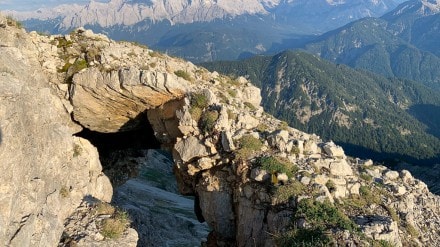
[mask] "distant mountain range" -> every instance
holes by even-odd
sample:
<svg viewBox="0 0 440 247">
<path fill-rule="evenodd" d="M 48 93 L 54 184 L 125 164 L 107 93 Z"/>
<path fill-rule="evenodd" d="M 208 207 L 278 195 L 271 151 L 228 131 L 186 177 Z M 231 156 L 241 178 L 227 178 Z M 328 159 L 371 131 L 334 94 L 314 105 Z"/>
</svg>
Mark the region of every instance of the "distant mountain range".
<svg viewBox="0 0 440 247">
<path fill-rule="evenodd" d="M 394 76 L 419 81 L 435 89 L 440 89 L 440 56 L 440 1 L 426 1 L 412 0 L 404 3 L 394 10 L 380 18 L 366 18 L 350 23 L 345 26 L 324 34 L 303 45 L 292 44 L 289 48 L 302 48 L 309 52 L 318 55 L 335 63 L 343 63 L 355 68 L 366 69 L 387 76 Z"/>
<path fill-rule="evenodd" d="M 269 51 L 280 51 L 286 41 L 297 39 L 301 40 L 310 35 L 315 35 L 334 29 L 352 21 L 365 17 L 377 17 L 395 8 L 402 0 L 318 0 L 314 1 L 304 0 L 224 0 L 220 1 L 208 0 L 162 0 L 156 1 L 144 0 L 112 0 L 105 2 L 92 0 L 88 5 L 62 5 L 52 9 L 42 9 L 28 12 L 6 11 L 6 14 L 10 14 L 23 21 L 27 29 L 53 33 L 68 32 L 74 28 L 82 26 L 107 34 L 112 38 L 136 41 L 177 56 L 183 57 L 196 62 L 247 57 L 252 54 L 259 54 Z"/>
<path fill-rule="evenodd" d="M 292 126 L 301 130 L 316 133 L 325 139 L 331 139 L 343 146 L 347 153 L 360 157 L 372 157 L 378 160 L 403 160 L 420 164 L 431 164 L 440 160 L 440 95 L 422 84 L 417 82 L 384 77 L 370 72 L 355 70 L 347 66 L 333 64 L 314 55 L 297 51 L 287 51 L 273 56 L 257 56 L 246 60 L 230 62 L 216 62 L 203 64 L 206 68 L 228 74 L 245 76 L 262 89 L 263 105 L 266 111 L 286 121 Z"/>
</svg>

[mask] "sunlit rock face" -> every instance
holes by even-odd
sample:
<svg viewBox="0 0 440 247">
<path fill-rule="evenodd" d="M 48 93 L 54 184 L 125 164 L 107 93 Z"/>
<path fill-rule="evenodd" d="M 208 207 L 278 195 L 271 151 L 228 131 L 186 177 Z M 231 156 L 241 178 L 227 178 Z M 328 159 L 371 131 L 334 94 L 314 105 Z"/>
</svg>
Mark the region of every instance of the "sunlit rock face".
<svg viewBox="0 0 440 247">
<path fill-rule="evenodd" d="M 425 246 L 438 246 L 440 242 L 439 197 L 430 193 L 426 185 L 406 171 L 396 172 L 373 162 L 347 157 L 341 147 L 293 128 L 265 113 L 260 104 L 260 90 L 243 78 L 230 78 L 129 42 L 116 42 L 88 30 L 80 29 L 66 36 L 41 36 L 35 33 L 28 34 L 11 22 L 0 18 L 1 59 L 0 68 L 0 120 L 1 134 L 0 153 L 3 183 L 0 188 L 1 225 L 0 240 L 4 245 L 19 246 L 56 245 L 76 215 L 82 214 L 90 196 L 102 201 L 108 201 L 114 195 L 108 178 L 102 174 L 98 149 L 82 137 L 73 136 L 86 127 L 100 133 L 115 132 L 121 133 L 133 131 L 145 121 L 163 147 L 171 152 L 176 183 L 180 193 L 194 197 L 194 210 L 199 221 L 205 221 L 211 230 L 206 240 L 208 246 L 270 246 L 297 241 L 295 230 L 318 232 L 323 240 L 344 245 L 367 245 L 384 241 L 394 246 L 404 246 L 415 243 Z M 148 194 L 167 209 L 177 205 L 187 213 L 191 202 L 168 194 L 134 178 L 121 186 L 117 192 L 119 203 L 128 207 L 143 195 Z M 123 241 L 109 243 L 102 233 L 88 232 L 87 241 L 94 238 L 98 246 L 114 246 Z M 141 224 L 149 214 L 138 207 L 131 210 L 132 215 L 140 217 L 136 223 Z M 134 245 L 136 234 L 128 227 L 123 234 Z M 132 161 L 141 166 L 146 154 L 137 149 L 141 154 Z M 197 239 L 207 229 L 192 226 Z M 153 180 L 171 173 L 159 170 Z M 193 220 L 185 216 L 181 222 L 189 226 Z M 92 220 L 99 231 L 101 221 L 97 218 Z M 146 234 L 145 228 L 139 228 L 138 234 Z M 148 159 L 160 159 L 158 154 Z M 128 167 L 124 159 L 122 166 Z M 167 166 L 171 164 L 159 161 Z"/>
</svg>

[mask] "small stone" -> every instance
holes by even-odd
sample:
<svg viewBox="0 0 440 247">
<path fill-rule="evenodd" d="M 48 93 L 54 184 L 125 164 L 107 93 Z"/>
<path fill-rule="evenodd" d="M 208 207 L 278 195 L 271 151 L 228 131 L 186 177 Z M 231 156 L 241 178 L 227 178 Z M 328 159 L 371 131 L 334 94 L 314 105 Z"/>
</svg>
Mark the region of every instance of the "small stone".
<svg viewBox="0 0 440 247">
<path fill-rule="evenodd" d="M 344 150 L 343 151 L 342 147 L 338 146 L 332 142 L 327 142 L 323 147 L 324 152 L 330 156 L 333 157 L 341 158 L 345 157 Z"/>
<path fill-rule="evenodd" d="M 282 182 L 280 183 L 285 184 L 287 183 L 289 178 L 288 177 L 286 173 L 280 173 L 282 174 L 278 174 L 277 177 L 278 182 Z"/>
<path fill-rule="evenodd" d="M 270 174 L 265 170 L 260 170 L 259 168 L 255 168 L 251 170 L 251 178 L 255 180 L 255 181 L 259 181 L 259 182 L 267 180 L 270 178 Z"/>
<path fill-rule="evenodd" d="M 353 195 L 359 195 L 359 190 L 361 185 L 360 183 L 356 183 L 350 186 L 349 187 L 349 193 Z"/>
<path fill-rule="evenodd" d="M 397 185 L 393 187 L 393 192 L 394 190 L 395 194 L 401 196 L 399 195 L 404 195 L 407 191 L 405 187 L 406 186 L 404 186 Z"/>
<path fill-rule="evenodd" d="M 317 184 L 321 185 L 325 185 L 329 179 L 326 175 L 318 175 L 314 177 L 314 182 Z"/>
<path fill-rule="evenodd" d="M 402 170 L 400 173 L 400 177 L 402 178 L 403 182 L 408 183 L 414 182 L 413 181 L 414 179 L 411 173 L 407 170 Z"/>
<path fill-rule="evenodd" d="M 353 175 L 353 172 L 350 165 L 349 165 L 345 159 L 342 160 L 333 162 L 330 165 L 330 172 L 332 175 L 339 176 L 349 176 Z"/>
<path fill-rule="evenodd" d="M 304 176 L 302 178 L 301 176 L 300 182 L 305 185 L 309 185 L 311 181 L 310 177 Z"/>
<path fill-rule="evenodd" d="M 370 159 L 366 160 L 363 161 L 359 163 L 364 166 L 369 167 L 373 165 L 373 161 Z"/>
<path fill-rule="evenodd" d="M 397 180 L 395 179 L 399 178 L 399 173 L 396 171 L 388 171 L 384 174 L 384 178 L 387 180 Z"/>
</svg>

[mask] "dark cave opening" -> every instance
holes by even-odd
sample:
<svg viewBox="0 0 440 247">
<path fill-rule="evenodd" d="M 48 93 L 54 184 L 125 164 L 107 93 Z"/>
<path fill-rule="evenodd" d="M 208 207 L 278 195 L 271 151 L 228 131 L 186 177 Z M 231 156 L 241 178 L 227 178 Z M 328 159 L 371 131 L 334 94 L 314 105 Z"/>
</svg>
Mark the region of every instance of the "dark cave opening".
<svg viewBox="0 0 440 247">
<path fill-rule="evenodd" d="M 114 188 L 122 184 L 129 179 L 138 175 L 138 163 L 135 159 L 144 155 L 143 151 L 150 149 L 161 149 L 161 143 L 155 138 L 154 131 L 145 114 L 137 127 L 130 130 L 113 133 L 104 133 L 95 131 L 85 128 L 80 132 L 75 135 L 88 140 L 98 149 L 99 157 L 104 173 L 109 178 Z"/>
<path fill-rule="evenodd" d="M 159 246 L 164 246 L 168 242 L 182 242 L 189 243 L 184 245 L 193 246 L 198 244 L 205 238 L 209 231 L 208 225 L 197 222 L 202 218 L 198 198 L 186 197 L 179 195 L 177 181 L 173 169 L 174 162 L 171 154 L 155 136 L 154 131 L 144 112 L 135 119 L 124 125 L 121 129 L 131 129 L 127 131 L 122 131 L 115 133 L 103 133 L 90 130 L 85 128 L 75 135 L 88 140 L 97 148 L 104 174 L 109 178 L 113 187 L 113 196 L 111 204 L 127 212 L 131 220 L 130 227 L 134 228 L 138 234 L 138 246 L 150 246 L 152 242 L 160 242 Z M 178 211 L 179 217 L 175 218 Z"/>
</svg>

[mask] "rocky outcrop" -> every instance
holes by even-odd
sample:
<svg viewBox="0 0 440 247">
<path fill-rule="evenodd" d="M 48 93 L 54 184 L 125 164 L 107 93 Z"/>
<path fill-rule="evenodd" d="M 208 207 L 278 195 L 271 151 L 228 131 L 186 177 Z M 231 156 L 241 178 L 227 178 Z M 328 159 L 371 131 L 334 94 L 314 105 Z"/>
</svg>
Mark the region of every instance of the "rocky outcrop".
<svg viewBox="0 0 440 247">
<path fill-rule="evenodd" d="M 97 234 L 104 218 L 112 214 L 94 214 L 95 204 L 87 202 L 87 194 L 104 201 L 110 200 L 112 192 L 108 179 L 102 173 L 96 149 L 86 140 L 71 136 L 83 127 L 102 132 L 122 132 L 151 125 L 157 138 L 173 155 L 175 174 L 180 193 L 195 196 L 195 208 L 199 220 L 206 221 L 212 231 L 208 237 L 208 246 L 255 246 L 296 245 L 298 241 L 315 245 L 337 244 L 350 246 L 379 244 L 436 246 L 440 244 L 440 220 L 439 197 L 431 194 L 424 183 L 416 179 L 407 171 L 395 172 L 384 166 L 346 156 L 342 148 L 333 143 L 289 127 L 284 123 L 264 113 L 258 97 L 251 96 L 260 91 L 243 78 L 232 79 L 134 44 L 116 42 L 87 30 L 80 29 L 67 36 L 44 37 L 7 26 L 0 27 L 2 45 L 0 51 L 5 62 L 0 64 L 1 131 L 0 156 L 4 173 L 0 176 L 3 182 L 0 188 L 1 224 L 0 239 L 4 245 L 19 246 L 56 246 L 62 234 L 83 245 L 112 246 L 121 242 L 94 243 L 94 241 L 109 241 Z M 163 190 L 141 189 L 139 180 L 133 179 L 118 189 L 118 199 L 122 206 L 136 196 L 129 193 L 157 193 L 159 202 L 168 199 L 168 205 L 172 202 Z M 127 207 L 130 213 L 141 217 L 135 224 L 142 225 L 148 214 L 139 207 Z M 135 244 L 135 233 L 128 229 L 123 234 L 131 244 Z M 141 236 L 147 234 L 145 228 L 139 228 Z"/>
<path fill-rule="evenodd" d="M 107 177 L 103 176 L 96 149 L 86 140 L 71 136 L 82 128 L 72 122 L 62 99 L 58 97 L 56 91 L 49 83 L 50 79 L 42 67 L 41 55 L 39 51 L 45 47 L 50 54 L 52 45 L 45 43 L 39 43 L 40 38 L 34 39 L 23 30 L 17 28 L 0 16 L 0 23 L 8 23 L 0 28 L 0 102 L 0 127 L 1 131 L 0 158 L 1 179 L 0 194 L 0 244 L 6 246 L 56 246 L 64 229 L 64 221 L 79 205 L 87 194 L 108 202 L 112 196 L 112 188 Z"/>
</svg>

